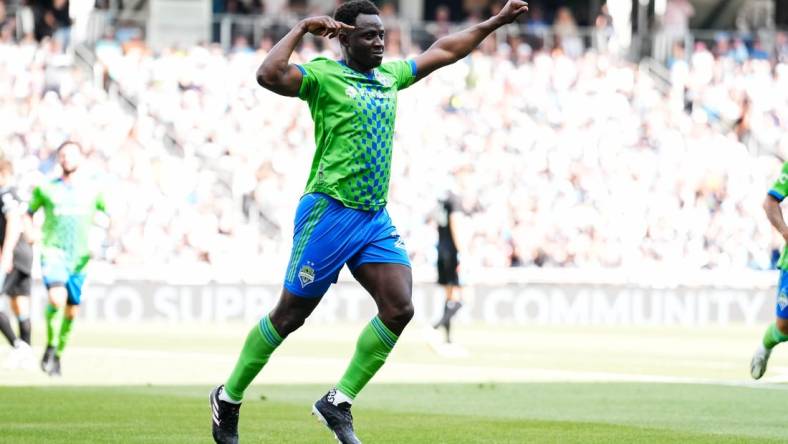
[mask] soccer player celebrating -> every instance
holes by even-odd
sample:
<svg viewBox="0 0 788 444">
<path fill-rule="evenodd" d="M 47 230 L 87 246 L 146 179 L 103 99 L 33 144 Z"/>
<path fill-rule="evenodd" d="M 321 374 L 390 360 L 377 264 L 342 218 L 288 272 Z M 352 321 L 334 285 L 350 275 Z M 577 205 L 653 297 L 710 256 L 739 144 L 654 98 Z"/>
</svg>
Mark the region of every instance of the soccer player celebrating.
<svg viewBox="0 0 788 444">
<path fill-rule="evenodd" d="M 339 6 L 333 17 L 315 17 L 302 20 L 273 47 L 257 71 L 258 84 L 273 92 L 307 101 L 315 126 L 316 149 L 305 191 L 296 210 L 293 246 L 281 296 L 275 308 L 249 332 L 236 365 L 226 383 L 215 388 L 210 394 L 213 438 L 220 443 L 238 443 L 237 423 L 244 392 L 275 350 L 287 336 L 301 327 L 346 263 L 355 278 L 371 294 L 379 312 L 362 331 L 350 364 L 338 384 L 314 404 L 312 411 L 343 443 L 357 443 L 350 410 L 354 399 L 384 363 L 413 314 L 410 263 L 403 244 L 385 208 L 389 181 L 397 93 L 439 68 L 464 58 L 493 31 L 515 20 L 527 10 L 527 2 L 510 0 L 496 16 L 460 32 L 442 38 L 413 60 L 382 63 L 385 31 L 377 8 L 368 0 L 352 0 Z M 317 58 L 303 65 L 288 63 L 292 53 L 306 33 L 339 39 L 343 59 Z"/>
<path fill-rule="evenodd" d="M 79 173 L 83 157 L 80 145 L 75 142 L 67 141 L 58 148 L 57 153 L 62 173 L 61 177 L 51 182 L 34 188 L 27 213 L 31 216 L 43 207 L 45 217 L 42 228 L 42 240 L 41 263 L 43 280 L 48 292 L 48 303 L 45 313 L 47 332 L 47 345 L 40 367 L 51 376 L 59 376 L 61 372 L 60 358 L 68 340 L 81 300 L 82 287 L 86 277 L 85 270 L 90 258 L 88 242 L 89 231 L 97 211 L 106 212 L 105 202 L 100 192 L 92 181 Z"/>
<path fill-rule="evenodd" d="M 0 331 L 14 348 L 5 364 L 5 368 L 28 367 L 33 365 L 31 342 L 31 328 L 29 316 L 29 298 L 31 291 L 31 274 L 33 257 L 32 244 L 22 235 L 23 225 L 24 206 L 15 188 L 11 186 L 13 166 L 8 160 L 2 159 L 0 163 L 0 271 L 4 276 L 2 294 L 9 296 L 11 301 L 11 307 L 17 319 L 19 328 L 19 338 L 15 334 L 8 318 L 4 313 L 0 313 Z"/>
<path fill-rule="evenodd" d="M 776 321 L 767 328 L 761 343 L 758 347 L 751 360 L 751 374 L 754 379 L 760 379 L 766 371 L 767 364 L 772 350 L 777 344 L 788 341 L 788 249 L 784 248 L 778 262 L 777 266 L 781 270 L 777 292 Z M 783 166 L 781 174 L 768 193 L 763 204 L 763 208 L 770 223 L 784 238 L 788 243 L 788 229 L 781 210 L 780 204 L 788 194 L 788 161 Z"/>
</svg>

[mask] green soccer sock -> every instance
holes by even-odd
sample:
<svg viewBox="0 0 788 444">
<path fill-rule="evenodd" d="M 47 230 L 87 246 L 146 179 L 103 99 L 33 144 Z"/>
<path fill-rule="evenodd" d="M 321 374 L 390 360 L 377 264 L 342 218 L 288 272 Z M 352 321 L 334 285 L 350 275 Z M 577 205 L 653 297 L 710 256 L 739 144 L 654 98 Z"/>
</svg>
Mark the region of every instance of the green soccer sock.
<svg viewBox="0 0 788 444">
<path fill-rule="evenodd" d="M 61 325 L 57 347 L 56 355 L 60 357 L 68 341 L 72 327 L 74 319 L 64 315 Z"/>
<path fill-rule="evenodd" d="M 763 343 L 764 347 L 768 350 L 772 349 L 775 346 L 780 343 L 788 341 L 788 335 L 783 334 L 777 327 L 776 323 L 772 323 L 766 330 L 763 339 Z"/>
<path fill-rule="evenodd" d="M 56 340 L 55 331 L 59 330 L 64 313 L 64 309 L 56 307 L 51 304 L 48 304 L 45 311 L 45 316 L 47 331 L 47 346 L 53 347 L 57 345 Z"/>
<path fill-rule="evenodd" d="M 386 327 L 380 319 L 376 316 L 362 331 L 357 343 L 355 353 L 344 375 L 336 387 L 339 391 L 354 399 L 385 362 L 387 357 L 396 343 L 398 337 Z"/>
<path fill-rule="evenodd" d="M 283 339 L 278 333 L 271 322 L 269 316 L 265 316 L 248 334 L 240 355 L 233 371 L 225 384 L 224 391 L 231 399 L 240 402 L 246 389 L 268 361 L 274 350 L 282 343 Z"/>
</svg>

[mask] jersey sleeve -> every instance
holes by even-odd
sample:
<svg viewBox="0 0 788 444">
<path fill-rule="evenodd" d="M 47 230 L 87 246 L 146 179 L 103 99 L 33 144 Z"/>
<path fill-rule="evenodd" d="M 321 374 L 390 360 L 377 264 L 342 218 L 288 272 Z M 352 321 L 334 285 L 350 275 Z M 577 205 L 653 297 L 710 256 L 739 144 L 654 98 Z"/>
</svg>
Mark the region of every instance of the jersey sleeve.
<svg viewBox="0 0 788 444">
<path fill-rule="evenodd" d="M 36 186 L 32 192 L 31 198 L 29 202 L 28 209 L 28 214 L 34 214 L 44 203 L 45 198 L 43 191 L 40 186 Z"/>
<path fill-rule="evenodd" d="M 296 64 L 296 66 L 302 74 L 302 79 L 298 95 L 299 98 L 303 100 L 308 101 L 316 97 L 319 90 L 319 84 L 322 77 L 320 59 L 316 59 L 304 64 Z"/>
<path fill-rule="evenodd" d="M 771 188 L 768 193 L 770 195 L 780 202 L 782 202 L 788 194 L 788 162 L 784 163 L 784 164 L 780 175 Z"/>
<path fill-rule="evenodd" d="M 410 59 L 411 60 L 403 60 L 385 63 L 388 72 L 394 76 L 396 85 L 398 90 L 402 90 L 410 86 L 415 82 L 417 73 L 417 67 L 414 60 Z"/>
</svg>

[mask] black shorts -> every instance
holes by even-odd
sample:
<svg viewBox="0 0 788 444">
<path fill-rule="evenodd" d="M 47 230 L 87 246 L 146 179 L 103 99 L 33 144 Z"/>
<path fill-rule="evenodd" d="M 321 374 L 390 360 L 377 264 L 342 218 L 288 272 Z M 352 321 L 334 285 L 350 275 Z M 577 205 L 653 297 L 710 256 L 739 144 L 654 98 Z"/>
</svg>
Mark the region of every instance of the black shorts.
<svg viewBox="0 0 788 444">
<path fill-rule="evenodd" d="M 2 288 L 2 293 L 11 297 L 22 296 L 30 296 L 32 279 L 30 274 L 21 271 L 14 267 L 6 276 Z"/>
<path fill-rule="evenodd" d="M 457 254 L 453 252 L 439 252 L 437 264 L 438 274 L 438 284 L 443 285 L 459 286 L 459 277 L 457 271 L 459 264 Z"/>
</svg>

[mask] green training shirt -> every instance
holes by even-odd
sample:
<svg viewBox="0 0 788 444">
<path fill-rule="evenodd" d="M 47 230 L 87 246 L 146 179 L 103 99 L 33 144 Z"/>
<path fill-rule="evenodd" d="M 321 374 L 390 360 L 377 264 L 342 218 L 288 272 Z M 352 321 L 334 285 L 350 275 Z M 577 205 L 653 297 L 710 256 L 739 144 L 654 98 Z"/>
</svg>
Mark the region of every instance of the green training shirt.
<svg viewBox="0 0 788 444">
<path fill-rule="evenodd" d="M 43 207 L 45 218 L 42 228 L 43 256 L 62 259 L 76 272 L 84 268 L 90 257 L 88 241 L 89 233 L 96 211 L 107 212 L 103 196 L 96 188 L 96 184 L 89 181 L 78 181 L 66 183 L 61 178 L 34 188 L 29 204 L 29 213 L 33 214 L 39 209 Z"/>
<path fill-rule="evenodd" d="M 315 125 L 314 133 L 316 148 L 305 193 L 318 192 L 329 195 L 348 207 L 372 211 L 379 210 L 386 205 L 390 176 L 393 136 L 398 92 L 414 83 L 416 74 L 416 64 L 412 61 L 399 61 L 384 63 L 370 73 L 357 72 L 342 62 L 320 57 L 298 67 L 302 73 L 303 77 L 298 96 L 307 102 Z"/>
</svg>

